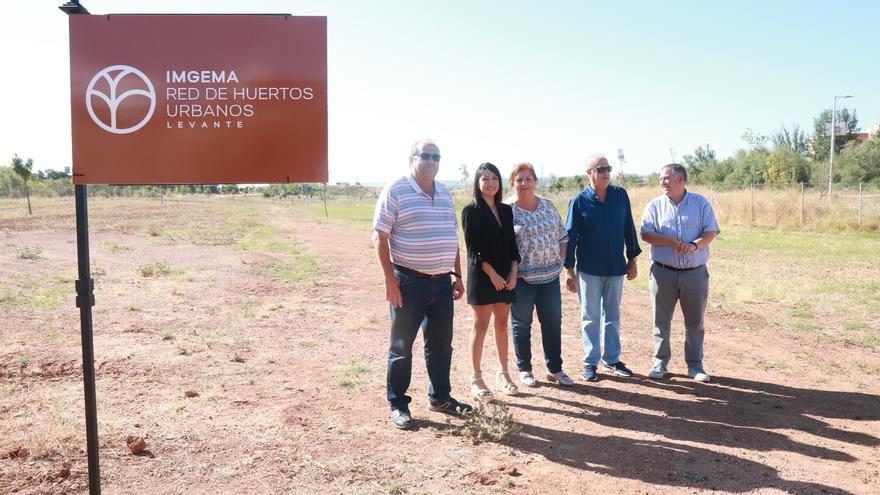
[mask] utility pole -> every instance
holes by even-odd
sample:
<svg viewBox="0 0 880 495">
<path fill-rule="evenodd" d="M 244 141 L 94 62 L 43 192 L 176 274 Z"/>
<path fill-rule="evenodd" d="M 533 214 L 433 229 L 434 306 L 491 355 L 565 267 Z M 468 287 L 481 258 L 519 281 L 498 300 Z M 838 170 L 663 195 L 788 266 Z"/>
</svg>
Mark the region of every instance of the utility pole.
<svg viewBox="0 0 880 495">
<path fill-rule="evenodd" d="M 833 174 L 833 162 L 835 146 L 834 145 L 836 130 L 835 126 L 836 114 L 836 102 L 838 98 L 843 99 L 852 97 L 850 94 L 845 96 L 834 96 L 833 102 L 830 135 L 831 133 L 830 142 L 829 165 L 828 192 L 829 203 L 831 201 Z"/>
</svg>

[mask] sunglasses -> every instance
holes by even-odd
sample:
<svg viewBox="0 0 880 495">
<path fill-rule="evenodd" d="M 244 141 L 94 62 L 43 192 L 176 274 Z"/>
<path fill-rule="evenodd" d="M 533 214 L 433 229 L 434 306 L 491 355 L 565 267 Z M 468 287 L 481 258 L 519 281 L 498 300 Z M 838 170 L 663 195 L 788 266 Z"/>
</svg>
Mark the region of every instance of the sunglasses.
<svg viewBox="0 0 880 495">
<path fill-rule="evenodd" d="M 417 153 L 412 156 L 417 156 L 422 160 L 426 161 L 430 159 L 436 162 L 439 162 L 441 158 L 441 154 L 434 154 L 426 153 L 422 152 L 424 153 Z"/>
<path fill-rule="evenodd" d="M 609 174 L 612 170 L 612 166 L 602 166 L 592 169 L 594 170 L 598 173 L 604 173 L 609 172 Z"/>
</svg>

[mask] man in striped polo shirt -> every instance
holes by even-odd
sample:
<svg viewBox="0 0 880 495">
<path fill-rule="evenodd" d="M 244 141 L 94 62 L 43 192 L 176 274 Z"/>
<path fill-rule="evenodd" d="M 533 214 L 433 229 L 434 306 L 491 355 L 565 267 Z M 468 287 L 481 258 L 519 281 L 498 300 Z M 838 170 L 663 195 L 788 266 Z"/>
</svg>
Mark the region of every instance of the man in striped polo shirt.
<svg viewBox="0 0 880 495">
<path fill-rule="evenodd" d="M 660 182 L 664 194 L 651 201 L 645 208 L 641 228 L 641 238 L 650 245 L 650 254 L 653 262 L 650 271 L 649 286 L 652 299 L 654 352 L 653 366 L 648 375 L 655 380 L 665 377 L 670 356 L 670 329 L 676 302 L 680 302 L 685 326 L 685 358 L 688 368 L 688 376 L 699 382 L 709 382 L 710 378 L 703 366 L 704 316 L 708 296 L 709 276 L 706 266 L 709 258 L 709 244 L 721 233 L 712 208 L 706 197 L 686 191 L 687 171 L 682 165 L 673 163 L 661 167 Z"/>
<path fill-rule="evenodd" d="M 430 382 L 429 394 L 429 410 L 459 415 L 473 409 L 451 397 L 450 375 L 454 308 L 453 301 L 461 298 L 464 292 L 461 276 L 456 217 L 452 196 L 444 185 L 434 180 L 439 169 L 439 148 L 433 141 L 425 139 L 414 143 L 409 157 L 410 174 L 388 184 L 382 191 L 377 202 L 373 223 L 378 258 L 384 273 L 386 296 L 391 312 L 391 333 L 387 373 L 387 399 L 390 403 L 392 424 L 399 429 L 409 429 L 413 424 L 408 405 L 411 399 L 406 393 L 411 381 L 412 347 L 420 325 L 423 329 L 425 361 Z"/>
</svg>

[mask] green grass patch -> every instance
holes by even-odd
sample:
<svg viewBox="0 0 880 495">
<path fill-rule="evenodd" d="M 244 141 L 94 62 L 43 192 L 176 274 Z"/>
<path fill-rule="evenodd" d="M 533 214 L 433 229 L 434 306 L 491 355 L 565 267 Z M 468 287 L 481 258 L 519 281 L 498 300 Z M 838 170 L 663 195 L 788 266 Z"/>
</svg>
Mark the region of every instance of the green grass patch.
<svg viewBox="0 0 880 495">
<path fill-rule="evenodd" d="M 818 329 L 819 327 L 813 324 L 807 322 L 797 321 L 792 321 L 794 322 L 789 322 L 789 326 L 793 329 L 802 332 L 812 332 Z"/>
<path fill-rule="evenodd" d="M 360 381 L 350 378 L 342 378 L 336 381 L 336 386 L 340 388 L 351 389 L 357 389 L 360 385 Z"/>
<path fill-rule="evenodd" d="M 815 314 L 809 311 L 802 309 L 795 309 L 791 310 L 789 314 L 794 317 L 801 318 L 815 318 Z"/>
<path fill-rule="evenodd" d="M 345 372 L 351 375 L 357 376 L 368 373 L 371 371 L 367 366 L 357 360 L 353 360 L 349 363 L 349 367 Z"/>
<path fill-rule="evenodd" d="M 724 228 L 723 233 L 712 244 L 713 249 L 734 251 L 751 254 L 758 254 L 765 259 L 776 259 L 780 256 L 802 259 L 833 258 L 837 259 L 843 257 L 864 261 L 870 260 L 876 255 L 873 250 L 878 240 L 876 234 L 853 232 L 823 233 L 798 231 L 781 231 L 758 228 L 734 227 Z"/>
<path fill-rule="evenodd" d="M 358 360 L 351 360 L 346 368 L 342 370 L 343 375 L 336 383 L 337 386 L 341 388 L 351 389 L 358 388 L 361 384 L 360 378 L 364 375 L 370 373 L 370 369 Z"/>
<path fill-rule="evenodd" d="M 375 200 L 373 199 L 369 202 L 358 203 L 354 202 L 328 201 L 326 218 L 371 226 L 375 209 Z M 324 203 L 307 204 L 300 207 L 314 217 L 325 218 Z"/>
<path fill-rule="evenodd" d="M 844 330 L 851 331 L 859 330 L 868 328 L 868 324 L 864 322 L 848 322 L 844 324 Z"/>
<path fill-rule="evenodd" d="M 317 264 L 314 256 L 310 255 L 301 255 L 291 260 L 273 260 L 262 265 L 259 271 L 261 275 L 278 280 L 296 282 L 313 278 L 317 271 Z"/>
<path fill-rule="evenodd" d="M 844 339 L 845 344 L 861 348 L 873 350 L 880 346 L 880 335 L 873 334 L 848 337 Z"/>
<path fill-rule="evenodd" d="M 880 376 L 880 366 L 862 361 L 856 361 L 856 367 L 863 372 L 867 374 L 876 376 Z"/>
<path fill-rule="evenodd" d="M 102 243 L 105 250 L 111 253 L 116 253 L 120 251 L 127 251 L 131 249 L 127 247 L 122 246 L 114 242 L 106 241 Z"/>
<path fill-rule="evenodd" d="M 41 282 L 31 279 L 22 280 L 16 285 L 0 285 L 0 307 L 9 307 L 26 308 L 40 310 L 53 310 L 59 308 L 67 296 L 74 294 L 74 289 L 68 279 L 57 280 L 52 277 Z"/>
</svg>

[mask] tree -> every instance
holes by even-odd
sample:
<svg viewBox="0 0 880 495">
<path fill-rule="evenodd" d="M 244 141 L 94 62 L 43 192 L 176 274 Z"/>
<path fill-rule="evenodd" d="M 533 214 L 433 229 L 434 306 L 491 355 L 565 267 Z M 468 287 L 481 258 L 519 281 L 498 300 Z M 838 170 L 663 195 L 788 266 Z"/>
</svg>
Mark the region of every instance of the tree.
<svg viewBox="0 0 880 495">
<path fill-rule="evenodd" d="M 809 152 L 809 139 L 805 131 L 801 130 L 797 124 L 790 131 L 784 126 L 769 137 L 775 148 L 785 147 L 803 156 L 807 156 Z"/>
<path fill-rule="evenodd" d="M 831 122 L 831 109 L 825 109 L 814 120 L 814 134 L 810 144 L 812 148 L 810 155 L 814 161 L 825 161 L 829 159 L 830 137 L 829 129 Z M 835 155 L 841 152 L 847 143 L 855 139 L 858 132 L 858 119 L 855 111 L 850 112 L 846 107 L 838 110 L 835 119 L 835 124 L 843 128 L 845 132 L 835 134 Z"/>
<path fill-rule="evenodd" d="M 848 185 L 855 185 L 859 183 L 867 183 L 880 185 L 880 134 L 875 134 L 873 137 L 860 144 L 847 149 L 841 156 L 841 167 L 835 169 L 841 171 L 842 182 Z"/>
<path fill-rule="evenodd" d="M 768 152 L 765 150 L 754 149 L 750 151 L 740 150 L 732 157 L 725 160 L 725 165 L 729 165 L 732 169 L 730 173 L 725 176 L 723 183 L 726 188 L 737 188 L 746 187 L 752 184 L 760 184 L 764 182 L 764 175 L 767 165 Z"/>
<path fill-rule="evenodd" d="M 688 154 L 683 157 L 684 164 L 688 169 L 688 181 L 697 184 L 704 184 L 703 175 L 709 170 L 717 166 L 716 152 L 707 144 L 704 148 L 701 146 L 696 149 L 693 155 Z"/>
<path fill-rule="evenodd" d="M 798 183 L 805 183 L 809 182 L 811 169 L 809 161 L 803 156 L 785 146 L 781 146 L 772 151 L 767 158 L 766 167 L 763 173 L 764 182 L 770 186 L 783 187 L 792 186 Z"/>
<path fill-rule="evenodd" d="M 768 137 L 763 134 L 755 132 L 751 128 L 747 128 L 745 132 L 741 135 L 741 139 L 747 143 L 752 150 L 763 151 L 767 151 L 767 145 Z"/>
<path fill-rule="evenodd" d="M 471 178 L 466 164 L 461 164 L 459 168 L 460 179 L 461 185 L 466 186 L 470 182 Z"/>
<path fill-rule="evenodd" d="M 15 154 L 14 155 L 11 164 L 14 171 L 23 181 L 24 192 L 26 196 L 27 200 L 29 214 L 32 214 L 31 204 L 29 198 L 29 189 L 28 182 L 32 175 L 33 164 L 33 160 L 29 158 L 25 162 Z"/>
<path fill-rule="evenodd" d="M 71 177 L 65 170 L 60 170 L 48 169 L 44 171 L 38 171 L 36 175 L 38 178 L 43 179 L 55 180 L 56 179 L 66 179 Z"/>
</svg>

